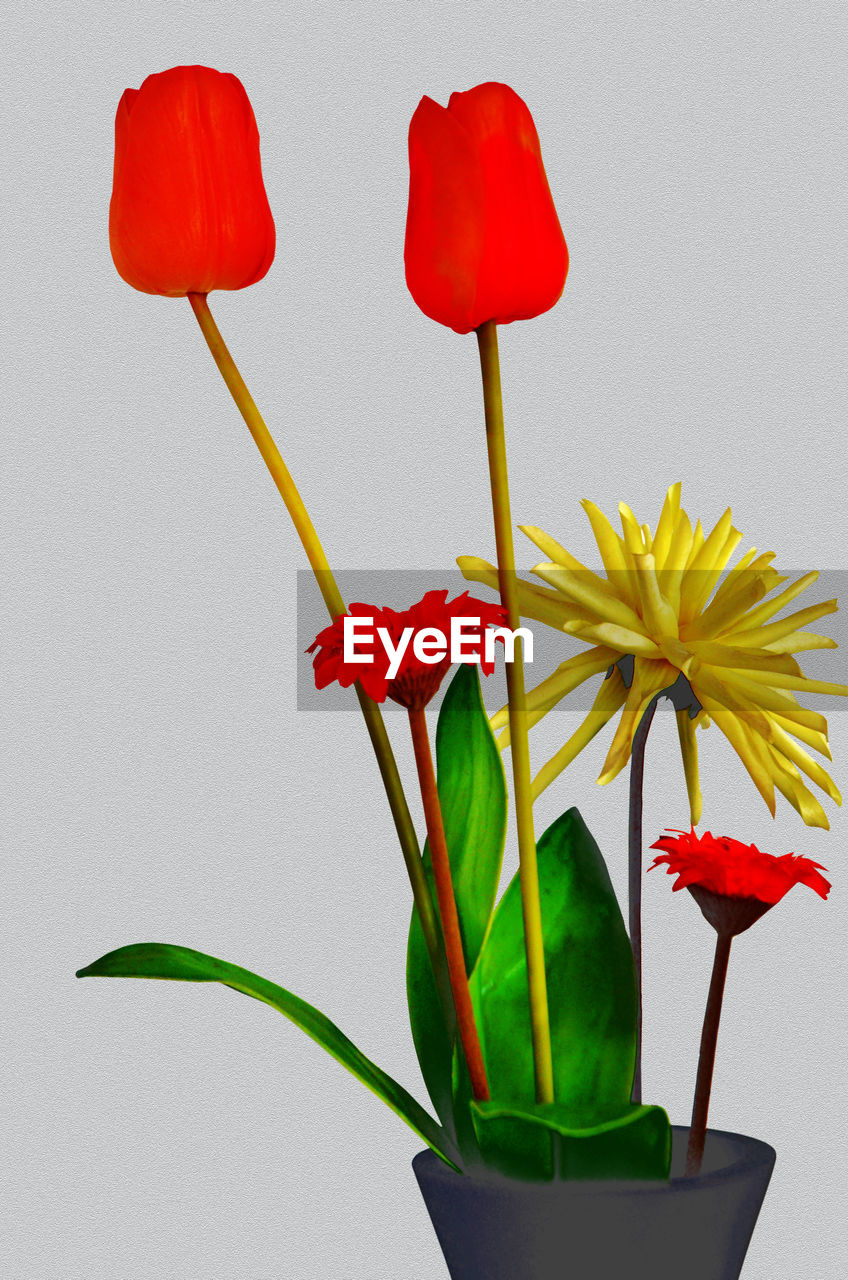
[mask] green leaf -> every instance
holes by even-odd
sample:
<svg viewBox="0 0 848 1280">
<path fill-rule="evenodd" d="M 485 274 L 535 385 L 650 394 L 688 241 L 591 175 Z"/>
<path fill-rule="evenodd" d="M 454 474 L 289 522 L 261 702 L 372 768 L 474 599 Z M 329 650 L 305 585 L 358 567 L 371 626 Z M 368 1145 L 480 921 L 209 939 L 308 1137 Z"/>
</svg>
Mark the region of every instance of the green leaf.
<svg viewBox="0 0 848 1280">
<path fill-rule="evenodd" d="M 438 786 L 468 973 L 476 962 L 491 917 L 501 871 L 506 824 L 507 798 L 504 770 L 481 696 L 477 665 L 462 664 L 456 672 L 442 702 L 436 733 L 436 754 Z M 446 1127 L 455 1134 L 452 1076 L 453 1031 L 446 1026 L 416 912 L 412 915 L 407 955 L 407 989 L 411 1029 L 422 1073 L 435 1108 Z M 424 848 L 425 867 L 432 884 L 429 850 Z"/>
<path fill-rule="evenodd" d="M 665 1111 L 659 1107 L 630 1104 L 621 1115 L 591 1127 L 575 1127 L 573 1113 L 556 1103 L 528 1108 L 509 1107 L 493 1102 L 473 1102 L 472 1115 L 482 1154 L 487 1164 L 512 1177 L 535 1180 L 570 1179 L 666 1179 L 669 1173 L 671 1150 L 671 1128 Z"/>
<path fill-rule="evenodd" d="M 623 1113 L 630 1102 L 636 1054 L 637 998 L 635 971 L 629 940 L 602 855 L 576 808 L 570 809 L 545 832 L 537 846 L 556 1102 L 565 1108 L 577 1128 L 588 1128 Z M 520 887 L 517 875 L 500 901 L 472 979 L 471 987 L 493 1100 L 511 1106 L 534 1105 L 535 1092 Z"/>
<path fill-rule="evenodd" d="M 456 1168 L 450 1141 L 442 1129 L 408 1092 L 372 1062 L 322 1013 L 289 991 L 244 969 L 191 949 L 159 943 L 143 943 L 123 947 L 105 955 L 77 973 L 77 977 L 99 976 L 160 979 L 197 982 L 217 982 L 264 1002 L 291 1020 L 382 1100 L 422 1138 L 446 1163 Z"/>
</svg>

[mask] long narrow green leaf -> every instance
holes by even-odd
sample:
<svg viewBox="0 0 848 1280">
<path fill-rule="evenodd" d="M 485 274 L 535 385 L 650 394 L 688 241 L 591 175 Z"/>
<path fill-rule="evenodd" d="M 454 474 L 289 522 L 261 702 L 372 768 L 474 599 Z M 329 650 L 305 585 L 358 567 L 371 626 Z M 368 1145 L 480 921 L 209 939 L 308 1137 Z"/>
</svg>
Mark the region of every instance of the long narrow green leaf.
<svg viewBox="0 0 848 1280">
<path fill-rule="evenodd" d="M 323 1013 L 285 989 L 244 969 L 192 949 L 157 943 L 143 943 L 123 947 L 105 955 L 77 973 L 77 977 L 99 976 L 221 983 L 271 1006 L 299 1027 L 365 1085 L 415 1131 L 446 1163 L 457 1168 L 451 1142 L 443 1130 L 409 1093 L 364 1055 Z"/>
<path fill-rule="evenodd" d="M 436 737 L 437 780 L 468 973 L 473 970 L 490 920 L 501 872 L 506 824 L 507 798 L 503 767 L 481 696 L 477 665 L 460 665 L 444 697 L 439 716 Z M 407 956 L 407 989 L 412 1033 L 424 1080 L 441 1120 L 452 1133 L 464 1127 L 472 1146 L 476 1146 L 465 1104 L 459 1105 L 463 1116 L 455 1115 L 452 1073 L 453 1028 L 446 1028 L 417 914 L 412 915 Z M 429 849 L 424 848 L 425 869 L 431 877 Z"/>
</svg>

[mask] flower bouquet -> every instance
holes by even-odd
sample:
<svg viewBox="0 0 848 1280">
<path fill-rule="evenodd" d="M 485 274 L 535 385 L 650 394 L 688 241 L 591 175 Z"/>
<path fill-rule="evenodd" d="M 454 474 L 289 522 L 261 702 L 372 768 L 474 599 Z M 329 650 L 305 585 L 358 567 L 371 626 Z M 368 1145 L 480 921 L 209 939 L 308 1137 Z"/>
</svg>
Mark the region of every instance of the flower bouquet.
<svg viewBox="0 0 848 1280">
<path fill-rule="evenodd" d="M 406 972 L 411 1029 L 432 1111 L 372 1062 L 325 1015 L 283 987 L 208 954 L 158 942 L 126 946 L 90 964 L 78 974 L 221 983 L 271 1006 L 308 1034 L 403 1119 L 427 1145 L 413 1165 L 453 1277 L 542 1279 L 563 1276 L 738 1277 L 775 1157 L 771 1148 L 752 1139 L 707 1131 L 710 1088 L 731 942 L 800 882 L 826 898 L 829 886 L 816 862 L 790 854 L 775 857 L 728 837 L 694 832 L 702 817 L 696 737 L 712 723 L 727 737 L 773 814 L 778 790 L 811 825 L 828 826 L 810 782 L 839 804 L 839 791 L 810 751 L 829 757 L 825 718 L 801 705 L 797 693 L 846 695 L 848 687 L 806 678 L 794 654 L 834 644 L 806 627 L 837 607 L 832 600 L 786 614 L 785 608 L 817 578 L 811 573 L 786 587 L 768 555 L 750 551 L 729 565 L 741 537 L 728 511 L 708 534 L 682 510 L 680 484 L 671 485 L 654 531 L 622 503 L 620 535 L 595 505 L 585 502 L 602 565 L 594 572 L 538 527 L 521 527 L 544 556 L 532 582 L 516 575 L 497 328 L 552 308 L 563 292 L 569 260 L 529 110 L 509 87 L 491 82 L 452 96 L 446 110 L 425 96 L 412 117 L 409 138 L 410 190 L 405 252 L 407 286 L 423 313 L 461 335 L 475 334 L 479 351 L 497 564 L 466 555 L 458 562 L 467 580 L 492 590 L 487 600 L 434 587 L 404 611 L 362 602 L 345 603 L 299 492 L 214 322 L 207 299 L 214 289 L 240 289 L 263 278 L 273 261 L 275 231 L 261 175 L 258 128 L 240 81 L 205 67 L 176 67 L 126 91 L 118 107 L 110 238 L 115 265 L 126 282 L 148 294 L 188 298 L 205 341 L 291 515 L 330 618 L 311 646 L 316 686 L 354 688 L 380 771 L 413 894 Z M 672 1128 L 665 1110 L 641 1095 L 641 985 L 642 777 L 648 731 L 663 698 L 675 709 L 692 827 L 656 839 L 657 859 L 695 899 L 717 937 L 690 1128 Z M 599 782 L 630 769 L 628 928 L 623 919 L 603 856 L 574 806 L 537 837 L 533 802 L 620 711 Z M 528 732 L 574 689 L 595 676 L 600 682 L 587 718 L 534 777 Z M 388 697 L 406 710 L 426 828 L 423 853 L 380 708 Z M 524 655 L 537 623 L 586 644 L 527 693 Z M 509 799 L 501 753 L 508 748 L 520 870 L 499 897 Z M 480 683 L 503 658 L 509 702 L 490 717 Z M 427 709 L 445 685 L 434 736 Z"/>
</svg>

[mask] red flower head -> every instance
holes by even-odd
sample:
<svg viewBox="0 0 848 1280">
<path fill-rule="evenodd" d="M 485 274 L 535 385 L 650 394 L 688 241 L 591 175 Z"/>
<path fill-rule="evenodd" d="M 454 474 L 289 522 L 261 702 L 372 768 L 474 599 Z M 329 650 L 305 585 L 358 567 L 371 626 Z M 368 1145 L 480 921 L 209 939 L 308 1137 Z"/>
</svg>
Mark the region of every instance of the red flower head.
<svg viewBox="0 0 848 1280">
<path fill-rule="evenodd" d="M 460 333 L 468 333 L 491 319 L 500 324 L 534 317 L 550 309 L 562 294 L 568 266 L 568 253 L 547 181 L 534 122 L 524 101 L 506 84 L 487 83 L 451 96 L 446 110 L 425 95 L 414 114 L 409 131 L 410 187 L 405 249 L 406 282 L 415 301 L 426 315 Z"/>
<path fill-rule="evenodd" d="M 469 619 L 460 628 L 463 656 L 480 655 L 483 674 L 490 674 L 495 664 L 484 656 L 484 634 L 490 626 L 506 626 L 506 612 L 500 607 L 470 597 L 467 592 L 448 603 L 447 590 L 428 592 L 421 601 L 402 613 L 357 602 L 320 633 L 306 652 L 315 653 L 313 664 L 317 689 L 323 688 L 335 680 L 344 688 L 359 680 L 366 693 L 378 703 L 389 697 L 408 709 L 420 710 L 433 698 L 452 663 L 451 652 L 454 619 Z M 348 643 L 354 654 L 347 662 L 344 656 L 344 616 L 363 621 L 349 630 Z"/>
<path fill-rule="evenodd" d="M 780 900 L 797 883 L 805 884 L 825 900 L 832 885 L 819 872 L 826 869 L 807 858 L 791 854 L 775 856 L 727 836 L 715 837 L 708 831 L 699 838 L 692 828 L 691 832 L 669 831 L 651 846 L 666 851 L 657 857 L 649 870 L 667 863 L 667 873 L 678 877 L 673 887 L 674 891 L 689 888 L 709 922 L 719 929 L 727 928 L 740 933 Z"/>
<path fill-rule="evenodd" d="M 258 132 L 252 108 L 242 84 L 235 76 L 200 66 L 187 66 L 148 76 L 139 90 L 125 90 L 116 115 L 114 180 L 110 212 L 110 245 L 115 266 L 122 278 L 141 292 L 169 296 L 243 288 L 263 278 L 273 261 L 276 231 L 262 180 Z"/>
</svg>

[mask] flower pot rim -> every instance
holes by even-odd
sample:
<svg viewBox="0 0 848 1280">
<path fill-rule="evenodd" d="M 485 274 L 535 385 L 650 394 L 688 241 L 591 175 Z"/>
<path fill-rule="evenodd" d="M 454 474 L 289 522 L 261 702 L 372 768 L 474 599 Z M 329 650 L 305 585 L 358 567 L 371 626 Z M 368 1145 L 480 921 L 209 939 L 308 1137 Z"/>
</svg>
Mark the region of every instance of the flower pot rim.
<svg viewBox="0 0 848 1280">
<path fill-rule="evenodd" d="M 484 1169 L 465 1174 L 454 1171 L 430 1149 L 419 1152 L 412 1160 L 413 1170 L 432 1180 L 436 1179 L 453 1183 L 460 1177 L 468 1186 L 485 1187 L 494 1190 L 520 1190 L 541 1196 L 581 1196 L 603 1194 L 607 1196 L 651 1196 L 688 1193 L 729 1181 L 743 1178 L 754 1168 L 767 1165 L 772 1167 L 776 1159 L 775 1149 L 760 1139 L 730 1131 L 707 1129 L 707 1144 L 712 1137 L 729 1141 L 735 1149 L 727 1161 L 718 1168 L 690 1177 L 681 1175 L 672 1177 L 667 1181 L 608 1179 L 567 1179 L 541 1182 L 511 1178 L 495 1170 Z M 674 1125 L 671 1132 L 680 1140 L 689 1134 L 689 1127 Z"/>
</svg>

